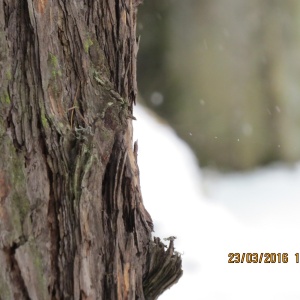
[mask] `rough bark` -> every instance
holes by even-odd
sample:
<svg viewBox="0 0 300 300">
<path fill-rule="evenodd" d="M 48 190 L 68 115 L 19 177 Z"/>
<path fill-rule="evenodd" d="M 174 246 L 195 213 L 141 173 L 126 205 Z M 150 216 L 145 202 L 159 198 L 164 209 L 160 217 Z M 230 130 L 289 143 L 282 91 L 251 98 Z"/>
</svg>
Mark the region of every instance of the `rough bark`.
<svg viewBox="0 0 300 300">
<path fill-rule="evenodd" d="M 151 218 L 143 205 L 139 182 L 139 173 L 132 142 L 132 116 L 136 95 L 136 63 L 137 43 L 135 31 L 138 0 L 87 0 L 83 1 L 43 0 L 0 0 L 0 161 L 0 299 L 155 299 L 167 288 L 176 282 L 182 274 L 180 257 L 174 251 L 173 240 L 166 251 L 159 239 L 152 240 L 151 233 L 153 226 Z"/>
</svg>

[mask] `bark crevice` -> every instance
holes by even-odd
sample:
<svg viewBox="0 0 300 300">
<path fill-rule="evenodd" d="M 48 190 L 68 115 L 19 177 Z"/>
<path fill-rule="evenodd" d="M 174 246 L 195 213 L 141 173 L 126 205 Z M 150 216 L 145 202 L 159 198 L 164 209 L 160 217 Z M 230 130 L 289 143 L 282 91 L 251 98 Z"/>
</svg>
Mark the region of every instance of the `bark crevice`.
<svg viewBox="0 0 300 300">
<path fill-rule="evenodd" d="M 30 297 L 24 280 L 19 266 L 18 261 L 15 256 L 16 252 L 16 251 L 20 246 L 25 244 L 27 240 L 23 236 L 18 243 L 14 243 L 9 247 L 4 247 L 2 250 L 6 258 L 7 262 L 7 266 L 9 269 L 9 273 L 11 281 L 11 284 L 14 288 L 13 293 L 14 299 L 30 300 Z"/>
<path fill-rule="evenodd" d="M 62 1 L 28 1 L 1 2 L 7 19 L 0 19 L 0 65 L 3 66 L 0 90 L 0 136 L 4 143 L 0 147 L 0 181 L 5 183 L 5 187 L 0 186 L 0 263 L 3 259 L 3 253 L 13 261 L 19 283 L 14 289 L 14 277 L 8 285 L 6 279 L 11 271 L 0 270 L 0 287 L 7 286 L 8 299 L 18 290 L 27 289 L 22 299 L 145 299 L 142 281 L 151 270 L 151 235 L 153 224 L 150 216 L 144 206 L 141 194 L 136 154 L 132 148 L 132 108 L 136 98 L 135 57 L 137 47 L 135 34 L 136 8 L 131 1 L 94 1 L 90 2 Z M 27 242 L 14 249 L 23 235 Z"/>
</svg>

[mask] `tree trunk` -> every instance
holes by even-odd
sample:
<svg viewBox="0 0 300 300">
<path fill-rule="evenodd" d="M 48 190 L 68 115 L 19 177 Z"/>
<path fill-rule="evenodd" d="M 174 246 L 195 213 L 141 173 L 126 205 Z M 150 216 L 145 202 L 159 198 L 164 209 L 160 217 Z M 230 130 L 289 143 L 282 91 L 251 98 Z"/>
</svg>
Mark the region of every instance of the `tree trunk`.
<svg viewBox="0 0 300 300">
<path fill-rule="evenodd" d="M 158 237 L 152 240 L 151 233 L 153 226 L 151 218 L 143 206 L 135 150 L 132 146 L 132 114 L 136 96 L 136 61 L 137 45 L 135 31 L 138 0 L 0 0 L 0 161 L 0 299 L 155 299 L 167 288 L 176 282 L 182 274 L 180 257 L 174 250 L 172 239 L 166 252 Z"/>
</svg>

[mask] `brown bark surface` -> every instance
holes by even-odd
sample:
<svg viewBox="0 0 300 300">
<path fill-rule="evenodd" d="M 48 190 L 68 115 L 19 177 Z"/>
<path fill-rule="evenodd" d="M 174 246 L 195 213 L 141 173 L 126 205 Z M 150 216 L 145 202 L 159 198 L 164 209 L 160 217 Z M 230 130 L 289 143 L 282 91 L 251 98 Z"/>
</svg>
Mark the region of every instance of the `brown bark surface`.
<svg viewBox="0 0 300 300">
<path fill-rule="evenodd" d="M 135 32 L 138 1 L 130 0 L 21 0 L 0 0 L 0 245 L 0 299 L 154 299 L 178 280 L 182 273 L 180 256 L 175 252 L 172 239 L 167 251 L 158 238 L 152 240 L 151 233 L 153 226 L 151 218 L 143 205 L 139 182 L 139 173 L 132 145 L 132 119 L 133 107 L 136 97 L 136 62 L 137 44 Z"/>
</svg>

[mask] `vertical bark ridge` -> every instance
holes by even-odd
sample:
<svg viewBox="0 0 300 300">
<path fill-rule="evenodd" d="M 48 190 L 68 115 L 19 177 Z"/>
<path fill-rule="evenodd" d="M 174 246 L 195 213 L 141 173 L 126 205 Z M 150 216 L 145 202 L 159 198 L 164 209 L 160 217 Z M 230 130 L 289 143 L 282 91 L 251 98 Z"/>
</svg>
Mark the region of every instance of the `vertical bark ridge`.
<svg viewBox="0 0 300 300">
<path fill-rule="evenodd" d="M 9 268 L 0 272 L 0 292 L 3 288 L 9 296 L 17 292 L 22 299 L 144 299 L 143 280 L 151 270 L 150 263 L 152 220 L 143 205 L 139 183 L 139 174 L 132 146 L 132 106 L 136 96 L 135 59 L 137 48 L 135 33 L 136 3 L 130 0 L 82 1 L 40 0 L 9 1 L 0 0 L 1 14 L 5 16 L 0 21 L 0 48 L 1 77 L 6 78 L 0 88 L 1 109 L 0 114 L 0 148 L 0 178 L 3 183 L 0 189 L 0 233 L 0 262 L 4 262 L 7 252 L 16 263 L 23 283 L 18 285 L 17 279 L 9 275 Z M 16 249 L 9 252 L 4 249 Z"/>
</svg>

